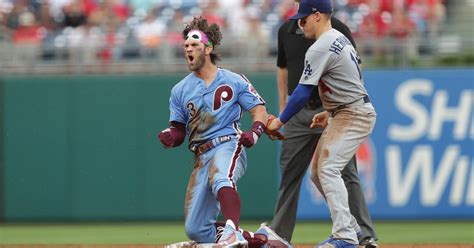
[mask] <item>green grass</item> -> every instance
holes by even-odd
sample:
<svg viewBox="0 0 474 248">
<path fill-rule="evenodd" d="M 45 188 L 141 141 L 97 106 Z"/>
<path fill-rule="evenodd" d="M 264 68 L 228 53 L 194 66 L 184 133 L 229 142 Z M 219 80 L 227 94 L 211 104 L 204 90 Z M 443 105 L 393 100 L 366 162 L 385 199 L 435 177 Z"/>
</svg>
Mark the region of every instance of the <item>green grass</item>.
<svg viewBox="0 0 474 248">
<path fill-rule="evenodd" d="M 11 244 L 126 244 L 161 244 L 187 240 L 186 239 L 182 222 L 161 222 L 157 223 L 109 223 L 55 224 L 0 224 L 0 245 Z M 378 232 L 381 244 L 391 244 L 395 243 L 406 244 L 414 243 L 421 244 L 425 243 L 436 244 L 474 244 L 474 222 L 430 222 L 398 221 L 396 222 L 376 222 L 375 226 Z M 297 224 L 293 238 L 293 243 L 315 243 L 324 239 L 330 234 L 331 226 L 329 222 L 301 222 Z M 256 222 L 243 222 L 242 227 L 249 230 L 256 230 L 260 224 Z"/>
</svg>

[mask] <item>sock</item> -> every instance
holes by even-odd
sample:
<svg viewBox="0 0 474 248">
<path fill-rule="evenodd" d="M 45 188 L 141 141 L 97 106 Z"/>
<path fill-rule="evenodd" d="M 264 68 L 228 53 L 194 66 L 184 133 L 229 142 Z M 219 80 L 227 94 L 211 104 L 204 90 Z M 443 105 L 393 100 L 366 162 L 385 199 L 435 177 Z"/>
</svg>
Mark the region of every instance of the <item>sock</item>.
<svg viewBox="0 0 474 248">
<path fill-rule="evenodd" d="M 234 188 L 228 187 L 224 187 L 218 190 L 218 199 L 220 203 L 222 213 L 225 220 L 229 219 L 233 221 L 236 226 L 236 227 L 238 231 L 240 216 L 240 198 L 237 192 Z"/>
</svg>

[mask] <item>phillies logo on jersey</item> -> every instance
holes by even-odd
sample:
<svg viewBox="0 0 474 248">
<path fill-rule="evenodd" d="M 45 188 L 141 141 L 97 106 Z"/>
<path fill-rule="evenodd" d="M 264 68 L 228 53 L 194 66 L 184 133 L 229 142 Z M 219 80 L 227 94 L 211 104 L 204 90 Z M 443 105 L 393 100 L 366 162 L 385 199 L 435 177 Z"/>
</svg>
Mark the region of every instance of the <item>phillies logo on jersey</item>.
<svg viewBox="0 0 474 248">
<path fill-rule="evenodd" d="M 214 111 L 218 110 L 222 105 L 224 102 L 228 102 L 229 101 L 233 98 L 234 92 L 231 86 L 230 86 L 226 84 L 220 86 L 214 91 L 213 108 Z"/>
</svg>

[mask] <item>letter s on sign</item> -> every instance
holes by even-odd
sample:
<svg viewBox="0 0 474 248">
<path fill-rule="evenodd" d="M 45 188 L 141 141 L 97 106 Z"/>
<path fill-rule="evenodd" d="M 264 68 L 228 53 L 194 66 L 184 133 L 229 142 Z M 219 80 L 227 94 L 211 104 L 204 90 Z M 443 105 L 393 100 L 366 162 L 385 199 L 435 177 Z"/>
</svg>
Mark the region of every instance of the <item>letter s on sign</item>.
<svg viewBox="0 0 474 248">
<path fill-rule="evenodd" d="M 399 86 L 394 97 L 396 106 L 400 112 L 404 114 L 412 120 L 412 123 L 408 125 L 391 124 L 388 129 L 388 135 L 390 139 L 400 141 L 409 141 L 416 140 L 423 136 L 428 131 L 429 117 L 427 109 L 413 97 L 417 95 L 430 96 L 433 92 L 433 86 L 431 81 L 423 79 L 413 79 L 404 82 Z"/>
</svg>

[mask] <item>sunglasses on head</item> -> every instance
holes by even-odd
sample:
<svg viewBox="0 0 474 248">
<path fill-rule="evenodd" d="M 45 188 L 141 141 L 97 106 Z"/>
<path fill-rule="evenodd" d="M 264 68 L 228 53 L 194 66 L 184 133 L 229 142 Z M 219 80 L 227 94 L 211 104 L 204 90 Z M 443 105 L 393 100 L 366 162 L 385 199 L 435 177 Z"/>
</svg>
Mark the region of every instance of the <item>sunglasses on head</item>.
<svg viewBox="0 0 474 248">
<path fill-rule="evenodd" d="M 191 30 L 186 36 L 186 40 L 192 39 L 190 40 L 196 40 L 201 42 L 205 45 L 207 46 L 211 46 L 213 45 L 211 41 L 210 41 L 205 33 L 199 30 Z"/>
</svg>

